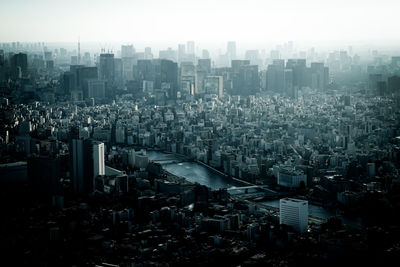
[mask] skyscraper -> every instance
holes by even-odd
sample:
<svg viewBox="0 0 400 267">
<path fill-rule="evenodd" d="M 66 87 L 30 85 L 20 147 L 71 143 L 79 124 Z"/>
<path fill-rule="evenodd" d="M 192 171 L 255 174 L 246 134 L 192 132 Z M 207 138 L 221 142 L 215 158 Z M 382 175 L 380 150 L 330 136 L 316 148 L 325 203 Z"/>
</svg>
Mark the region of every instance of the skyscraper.
<svg viewBox="0 0 400 267">
<path fill-rule="evenodd" d="M 73 190 L 75 194 L 82 195 L 86 193 L 87 189 L 87 183 L 85 183 L 84 176 L 84 146 L 83 144 L 84 140 L 80 139 L 74 139 L 70 140 L 70 156 L 72 179 Z"/>
<path fill-rule="evenodd" d="M 229 58 L 229 60 L 235 60 L 236 58 L 236 42 L 232 41 L 229 41 L 227 44 L 227 54 Z"/>
<path fill-rule="evenodd" d="M 169 88 L 165 92 L 168 93 L 168 97 L 172 99 L 175 99 L 177 95 L 178 83 L 178 67 L 177 63 L 174 62 L 169 60 L 161 60 L 160 63 L 160 69 L 161 87 L 162 87 L 164 83 L 165 88 Z"/>
<path fill-rule="evenodd" d="M 190 54 L 195 54 L 195 45 L 194 41 L 188 41 L 187 44 L 187 53 Z"/>
<path fill-rule="evenodd" d="M 207 73 L 211 73 L 211 60 L 209 59 L 199 59 L 198 62 L 198 69 L 206 72 Z"/>
<path fill-rule="evenodd" d="M 92 142 L 93 154 L 93 167 L 94 165 L 93 173 L 94 177 L 101 175 L 105 175 L 105 171 L 104 152 L 104 143 L 96 141 L 94 141 Z"/>
<path fill-rule="evenodd" d="M 86 195 L 94 191 L 94 179 L 99 175 L 105 175 L 104 152 L 104 144 L 100 142 L 89 139 L 78 138 L 77 128 L 73 128 L 71 132 L 70 147 L 69 146 L 70 154 L 70 165 L 72 176 L 73 192 L 78 195 Z"/>
<path fill-rule="evenodd" d="M 27 54 L 21 53 L 19 53 L 12 56 L 11 64 L 12 70 L 16 78 L 17 77 L 24 76 L 27 74 L 28 64 L 27 58 Z"/>
<path fill-rule="evenodd" d="M 121 48 L 121 58 L 132 57 L 134 56 L 135 50 L 133 46 L 134 45 L 122 45 Z"/>
<path fill-rule="evenodd" d="M 280 224 L 284 224 L 292 227 L 296 231 L 302 233 L 306 232 L 308 228 L 308 201 L 291 198 L 280 199 Z"/>
<path fill-rule="evenodd" d="M 204 83 L 205 91 L 205 93 L 210 94 L 215 94 L 220 98 L 222 98 L 223 94 L 223 77 L 221 76 L 207 76 Z"/>
<path fill-rule="evenodd" d="M 280 59 L 272 61 L 274 62 L 272 63 L 274 64 L 268 65 L 267 74 L 267 90 L 271 91 L 275 91 L 279 93 L 283 93 L 284 89 L 284 60 L 278 60 Z"/>
<path fill-rule="evenodd" d="M 106 95 L 109 97 L 113 96 L 113 92 L 112 91 L 114 83 L 115 77 L 115 69 L 114 54 L 110 54 L 109 53 L 105 54 L 100 54 L 99 71 L 99 79 L 104 80 L 106 83 Z"/>
<path fill-rule="evenodd" d="M 105 80 L 110 83 L 113 83 L 114 81 L 115 66 L 114 65 L 114 54 L 106 53 L 108 54 L 100 54 L 99 71 L 99 79 L 101 79 Z"/>
<path fill-rule="evenodd" d="M 314 62 L 313 63 L 312 61 L 310 70 L 311 72 L 311 88 L 316 89 L 320 91 L 322 91 L 324 90 L 327 83 L 326 81 L 325 83 L 325 70 L 324 63 Z"/>
</svg>

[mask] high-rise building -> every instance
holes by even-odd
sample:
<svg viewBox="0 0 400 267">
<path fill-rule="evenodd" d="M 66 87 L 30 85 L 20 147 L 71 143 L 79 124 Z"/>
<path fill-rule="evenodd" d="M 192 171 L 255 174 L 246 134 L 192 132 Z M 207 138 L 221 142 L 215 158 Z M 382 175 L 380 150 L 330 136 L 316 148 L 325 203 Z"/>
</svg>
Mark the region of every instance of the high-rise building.
<svg viewBox="0 0 400 267">
<path fill-rule="evenodd" d="M 164 84 L 166 93 L 168 93 L 168 98 L 174 99 L 177 97 L 178 83 L 178 67 L 177 63 L 170 60 L 161 60 L 160 63 L 160 76 L 161 84 Z"/>
<path fill-rule="evenodd" d="M 75 73 L 69 72 L 64 72 L 62 82 L 62 86 L 64 90 L 64 94 L 69 95 L 72 91 L 76 89 L 76 75 L 73 74 Z"/>
<path fill-rule="evenodd" d="M 176 60 L 180 57 L 177 55 L 177 51 L 170 48 L 166 49 L 168 50 L 160 50 L 159 53 L 159 59 L 167 59 L 173 61 L 178 61 Z M 179 51 L 178 53 L 179 54 Z"/>
<path fill-rule="evenodd" d="M 308 228 L 308 201 L 291 198 L 280 199 L 280 223 L 292 227 L 296 231 L 302 233 L 306 232 Z"/>
<path fill-rule="evenodd" d="M 195 54 L 195 45 L 194 41 L 188 41 L 187 44 L 187 53 L 190 54 Z"/>
<path fill-rule="evenodd" d="M 98 71 L 97 67 L 86 67 L 79 65 L 78 64 L 78 66 L 80 67 L 76 68 L 76 71 L 77 87 L 82 89 L 86 86 L 85 85 L 86 80 L 91 79 L 97 79 L 98 77 Z"/>
<path fill-rule="evenodd" d="M 27 54 L 21 53 L 19 53 L 12 56 L 11 65 L 12 70 L 16 78 L 17 77 L 21 77 L 26 75 L 27 73 L 28 67 Z"/>
<path fill-rule="evenodd" d="M 325 80 L 325 70 L 324 63 L 313 62 L 312 61 L 310 70 L 311 72 L 311 88 L 316 89 L 320 91 L 323 91 L 325 88 L 327 83 Z"/>
<path fill-rule="evenodd" d="M 93 162 L 94 168 L 93 173 L 94 177 L 101 175 L 105 175 L 105 169 L 104 150 L 104 143 L 96 141 L 93 141 L 92 145 L 93 147 Z"/>
<path fill-rule="evenodd" d="M 296 87 L 300 88 L 308 85 L 306 61 L 305 59 L 288 59 L 286 63 L 286 68 L 288 69 L 292 69 L 293 77 L 293 86 Z"/>
<path fill-rule="evenodd" d="M 232 69 L 232 94 L 241 95 L 245 96 L 254 94 L 259 91 L 260 87 L 259 77 L 258 70 L 258 65 L 250 65 L 250 60 L 231 60 Z"/>
<path fill-rule="evenodd" d="M 151 49 L 151 47 L 145 47 L 145 51 L 144 53 L 145 59 L 151 59 L 149 60 L 153 59 L 153 55 Z"/>
<path fill-rule="evenodd" d="M 297 99 L 297 87 L 294 87 L 293 84 L 293 73 L 292 69 L 285 69 L 284 72 L 284 91 L 287 97 Z"/>
<path fill-rule="evenodd" d="M 94 191 L 94 179 L 99 175 L 105 175 L 104 154 L 104 144 L 90 139 L 77 138 L 76 128 L 71 131 L 70 148 L 70 162 L 72 177 L 73 190 L 75 194 L 80 195 L 86 195 Z"/>
<path fill-rule="evenodd" d="M 230 60 L 235 60 L 236 58 L 236 42 L 232 41 L 229 41 L 227 44 L 227 54 Z"/>
<path fill-rule="evenodd" d="M 85 183 L 84 170 L 84 139 L 72 139 L 70 142 L 70 156 L 72 179 L 73 189 L 74 193 L 81 195 L 87 193 L 87 183 Z"/>
<path fill-rule="evenodd" d="M 198 65 L 197 69 L 200 70 L 205 71 L 207 73 L 211 73 L 211 61 L 208 57 L 207 59 L 199 59 L 198 61 Z"/>
<path fill-rule="evenodd" d="M 113 96 L 113 92 L 112 91 L 115 79 L 115 67 L 114 54 L 108 54 L 100 54 L 99 69 L 99 78 L 100 80 L 104 80 L 106 83 L 106 94 L 108 97 Z"/>
<path fill-rule="evenodd" d="M 259 51 L 257 50 L 247 50 L 245 54 L 245 59 L 248 60 L 249 60 L 251 65 L 258 65 L 260 64 L 259 55 Z"/>
<path fill-rule="evenodd" d="M 223 77 L 221 76 L 207 76 L 204 83 L 205 91 L 205 93 L 210 94 L 215 94 L 220 98 L 222 98 L 223 94 Z"/>
<path fill-rule="evenodd" d="M 208 50 L 204 49 L 202 51 L 202 59 L 209 59 L 210 58 L 210 54 Z"/>
<path fill-rule="evenodd" d="M 133 46 L 134 45 L 122 45 L 121 48 L 121 58 L 132 57 L 134 56 L 135 50 Z"/>
<path fill-rule="evenodd" d="M 105 81 L 101 80 L 91 79 L 86 81 L 87 85 L 86 84 L 87 90 L 87 96 L 85 97 L 89 98 L 100 99 L 100 100 L 105 98 L 105 88 L 106 86 Z"/>
<path fill-rule="evenodd" d="M 268 65 L 267 72 L 267 90 L 276 92 L 283 93 L 284 89 L 284 60 L 274 60 L 272 65 Z"/>
<path fill-rule="evenodd" d="M 115 58 L 114 61 L 114 80 L 116 85 L 120 87 L 122 87 L 123 83 L 123 66 L 122 59 L 120 58 Z"/>
<path fill-rule="evenodd" d="M 114 61 L 114 54 L 106 54 L 102 53 L 104 54 L 100 54 L 99 71 L 99 79 L 101 79 L 107 81 L 107 82 L 112 84 L 114 81 L 115 70 Z"/>
<path fill-rule="evenodd" d="M 388 78 L 388 90 L 390 93 L 394 93 L 395 95 L 399 95 L 400 93 L 400 76 L 391 76 L 389 77 Z"/>
<path fill-rule="evenodd" d="M 183 44 L 179 44 L 178 47 L 178 61 L 179 63 L 183 61 L 184 60 L 186 56 L 186 52 L 185 45 Z"/>
<path fill-rule="evenodd" d="M 180 89 L 182 93 L 187 94 L 193 94 L 196 80 L 196 69 L 193 63 L 191 62 L 183 62 L 181 63 L 180 74 L 180 85 L 181 85 Z"/>
</svg>

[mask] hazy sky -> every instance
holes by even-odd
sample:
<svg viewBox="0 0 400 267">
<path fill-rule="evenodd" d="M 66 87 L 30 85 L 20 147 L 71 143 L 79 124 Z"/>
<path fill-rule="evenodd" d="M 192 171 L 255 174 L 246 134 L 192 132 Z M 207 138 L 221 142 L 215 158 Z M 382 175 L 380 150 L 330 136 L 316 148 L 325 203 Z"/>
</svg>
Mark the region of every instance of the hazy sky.
<svg viewBox="0 0 400 267">
<path fill-rule="evenodd" d="M 117 41 L 128 42 L 152 42 L 175 43 L 191 40 L 202 43 L 224 42 L 228 40 L 250 43 L 280 42 L 289 40 L 300 41 L 322 41 L 393 40 L 398 39 L 400 24 L 398 17 L 400 6 L 400 0 L 239 0 L 75 0 L 0 0 L 1 21 L 0 26 L 0 42 L 23 41 L 65 42 L 76 41 L 79 35 L 82 41 L 109 42 Z"/>
</svg>

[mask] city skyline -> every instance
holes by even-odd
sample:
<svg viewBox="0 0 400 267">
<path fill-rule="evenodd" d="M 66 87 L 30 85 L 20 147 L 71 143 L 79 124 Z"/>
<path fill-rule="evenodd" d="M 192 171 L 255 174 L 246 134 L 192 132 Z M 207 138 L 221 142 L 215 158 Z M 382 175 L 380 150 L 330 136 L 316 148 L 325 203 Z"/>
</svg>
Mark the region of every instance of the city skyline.
<svg viewBox="0 0 400 267">
<path fill-rule="evenodd" d="M 2 16 L 0 27 L 0 203 L 3 214 L 0 231 L 1 249 L 7 257 L 2 261 L 18 266 L 177 266 L 385 266 L 400 260 L 400 52 L 397 17 L 400 6 L 399 0 L 275 1 L 243 0 L 130 0 L 0 1 Z"/>
</svg>

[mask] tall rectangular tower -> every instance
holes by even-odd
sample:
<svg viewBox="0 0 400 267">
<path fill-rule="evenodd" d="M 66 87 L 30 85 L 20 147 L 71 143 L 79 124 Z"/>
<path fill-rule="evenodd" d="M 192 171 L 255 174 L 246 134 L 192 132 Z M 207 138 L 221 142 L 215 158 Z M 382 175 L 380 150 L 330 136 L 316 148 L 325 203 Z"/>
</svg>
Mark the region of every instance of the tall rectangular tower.
<svg viewBox="0 0 400 267">
<path fill-rule="evenodd" d="M 306 232 L 308 228 L 308 201 L 291 198 L 280 199 L 280 224 L 284 224 L 292 227 L 296 231 L 302 233 Z"/>
</svg>

